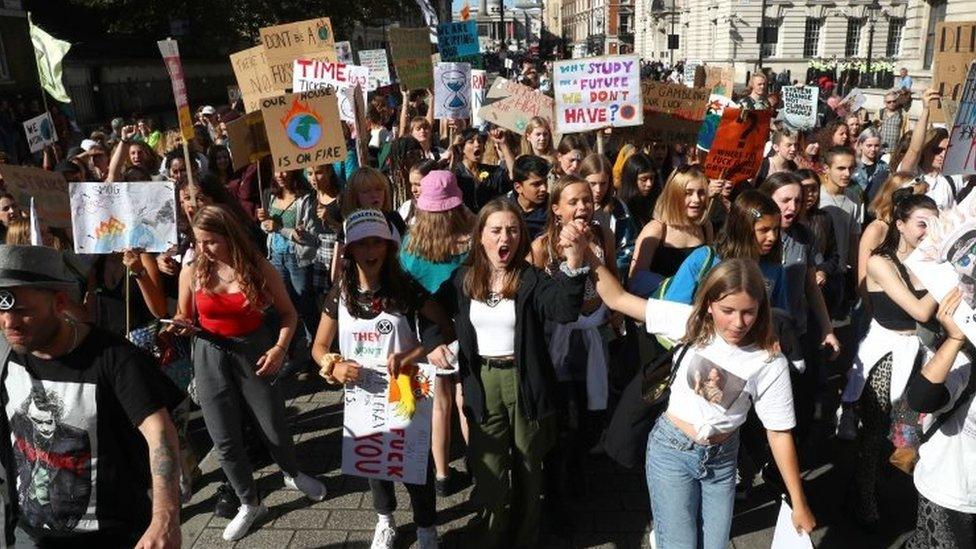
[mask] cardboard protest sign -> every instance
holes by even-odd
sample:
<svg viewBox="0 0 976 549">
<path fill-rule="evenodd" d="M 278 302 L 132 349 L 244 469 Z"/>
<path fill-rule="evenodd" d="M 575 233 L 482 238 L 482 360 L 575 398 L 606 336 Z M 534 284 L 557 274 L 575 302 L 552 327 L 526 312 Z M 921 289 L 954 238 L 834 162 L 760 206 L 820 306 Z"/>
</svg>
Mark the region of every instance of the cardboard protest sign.
<svg viewBox="0 0 976 549">
<path fill-rule="evenodd" d="M 42 150 L 47 146 L 53 144 L 57 141 L 57 133 L 49 113 L 46 112 L 24 122 L 23 125 L 31 154 Z"/>
<path fill-rule="evenodd" d="M 392 28 L 388 31 L 390 51 L 400 85 L 408 90 L 421 89 L 428 89 L 433 87 L 433 66 L 430 58 L 431 53 L 429 32 L 427 28 Z"/>
<path fill-rule="evenodd" d="M 414 484 L 425 484 L 427 473 L 435 379 L 435 367 L 422 363 L 413 368 L 406 368 L 393 384 L 390 381 L 385 364 L 363 365 L 355 382 L 346 385 L 344 392 L 342 459 L 342 474 Z"/>
<path fill-rule="evenodd" d="M 75 252 L 81 254 L 105 254 L 121 252 L 128 248 L 140 248 L 149 253 L 160 253 L 177 244 L 177 227 L 175 183 L 171 181 L 105 183 L 99 182 L 74 182 L 69 184 L 72 228 Z"/>
<path fill-rule="evenodd" d="M 483 59 L 481 55 L 477 32 L 477 25 L 475 20 L 443 23 L 438 26 L 438 48 L 440 52 L 442 62 L 461 62 L 468 63 L 474 68 L 483 68 Z"/>
<path fill-rule="evenodd" d="M 963 202 L 949 209 L 941 210 L 938 216 L 931 216 L 927 224 L 926 235 L 913 252 L 903 262 L 915 275 L 936 301 L 941 301 L 953 288 L 958 288 L 963 296 L 953 317 L 970 342 L 976 343 L 976 297 L 974 293 L 976 287 L 976 244 L 976 195 L 971 193 Z"/>
<path fill-rule="evenodd" d="M 237 83 L 242 95 L 246 113 L 260 110 L 260 100 L 277 94 L 275 90 L 272 75 L 266 59 L 264 46 L 258 45 L 229 55 Z"/>
<path fill-rule="evenodd" d="M 484 103 L 487 90 L 487 76 L 485 70 L 477 69 L 472 69 L 471 74 L 471 120 L 473 126 L 480 126 L 483 121 L 479 112 Z"/>
<path fill-rule="evenodd" d="M 705 86 L 714 94 L 726 96 L 731 96 L 734 88 L 734 67 L 705 66 Z"/>
<path fill-rule="evenodd" d="M 949 145 L 945 155 L 942 172 L 943 175 L 971 174 L 976 172 L 976 62 L 971 62 L 959 103 L 955 115 L 950 134 Z"/>
<path fill-rule="evenodd" d="M 780 112 L 787 125 L 795 130 L 808 130 L 814 128 L 817 122 L 817 112 L 819 88 L 815 86 L 784 86 L 781 90 L 783 106 Z"/>
<path fill-rule="evenodd" d="M 380 87 L 391 85 L 391 78 L 386 51 L 380 48 L 376 50 L 363 50 L 359 51 L 359 57 L 360 65 L 368 69 L 369 79 L 368 91 L 373 91 Z"/>
<path fill-rule="evenodd" d="M 342 91 L 359 86 L 365 103 L 370 71 L 365 67 L 340 63 L 300 59 L 295 59 L 293 67 L 293 86 L 296 93 L 327 87 Z M 348 93 L 339 93 L 339 110 L 342 121 L 353 122 L 355 117 L 353 104 Z"/>
<path fill-rule="evenodd" d="M 437 64 L 434 71 L 434 96 L 435 100 L 434 107 L 434 117 L 438 119 L 466 119 L 471 117 L 471 66 L 467 63 L 442 62 Z"/>
<path fill-rule="evenodd" d="M 555 105 L 556 134 L 582 132 L 611 126 L 616 127 L 636 126 L 643 124 L 643 111 L 640 94 L 639 59 L 635 56 L 607 56 L 556 62 L 553 70 Z"/>
<path fill-rule="evenodd" d="M 187 142 L 195 138 L 195 133 L 189 107 L 183 70 L 177 42 L 171 39 L 156 42 L 158 46 L 167 68 L 171 81 L 175 103 L 177 108 L 181 136 Z"/>
<path fill-rule="evenodd" d="M 484 106 L 479 109 L 479 118 L 496 125 L 519 134 L 523 133 L 532 117 L 540 117 L 546 120 L 550 128 L 554 128 L 554 100 L 535 89 L 497 76 L 485 97 Z"/>
<path fill-rule="evenodd" d="M 643 125 L 620 130 L 625 139 L 637 143 L 655 142 L 673 144 L 681 143 L 692 144 L 696 141 L 709 99 L 709 91 L 704 88 L 689 88 L 683 85 L 647 80 L 643 80 L 640 85 L 643 104 Z"/>
<path fill-rule="evenodd" d="M 63 176 L 59 173 L 32 167 L 7 164 L 0 164 L 0 177 L 3 181 L 6 190 L 12 194 L 21 208 L 27 208 L 32 196 L 35 200 L 35 207 L 41 222 L 50 227 L 66 228 L 71 226 L 71 217 L 67 183 Z"/>
<path fill-rule="evenodd" d="M 340 41 L 335 43 L 336 56 L 339 63 L 348 64 L 354 64 L 353 52 L 351 43 L 348 41 Z"/>
<path fill-rule="evenodd" d="M 345 159 L 347 151 L 340 120 L 337 99 L 337 91 L 331 88 L 322 88 L 306 92 L 289 94 L 263 100 L 261 109 L 275 170 L 294 170 Z"/>
<path fill-rule="evenodd" d="M 937 88 L 944 99 L 960 102 L 969 64 L 976 56 L 976 21 L 947 21 L 936 23 L 934 41 L 935 48 L 932 71 L 933 87 Z M 952 121 L 944 116 L 942 105 L 932 105 L 930 120 L 935 123 Z"/>
<path fill-rule="evenodd" d="M 282 92 L 292 87 L 293 65 L 294 60 L 300 58 L 336 62 L 337 58 L 331 23 L 329 18 L 323 17 L 309 20 L 261 28 L 260 35 L 272 79 L 272 86 L 275 91 Z"/>
<path fill-rule="evenodd" d="M 231 156 L 234 170 L 236 171 L 251 163 L 257 162 L 270 153 L 263 117 L 260 111 L 256 111 L 236 119 L 226 124 Z"/>
<path fill-rule="evenodd" d="M 762 161 L 764 146 L 769 136 L 770 120 L 773 113 L 769 110 L 745 110 L 741 120 L 739 114 L 744 112 L 739 108 L 725 107 L 722 117 L 705 163 L 705 175 L 712 179 L 724 179 L 738 184 L 754 177 L 758 171 Z"/>
<path fill-rule="evenodd" d="M 685 86 L 690 87 L 696 87 L 696 76 L 699 72 L 699 67 L 703 67 L 703 61 L 700 59 L 696 60 L 690 60 L 685 62 L 683 69 L 683 76 L 682 81 Z M 703 87 L 704 82 L 700 83 Z"/>
</svg>

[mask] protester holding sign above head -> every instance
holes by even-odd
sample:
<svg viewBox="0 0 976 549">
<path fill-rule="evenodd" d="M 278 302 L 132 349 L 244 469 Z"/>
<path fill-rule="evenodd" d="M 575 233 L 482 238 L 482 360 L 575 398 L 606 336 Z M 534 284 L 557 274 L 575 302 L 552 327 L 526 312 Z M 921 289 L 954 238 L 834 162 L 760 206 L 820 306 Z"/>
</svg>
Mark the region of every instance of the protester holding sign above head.
<svg viewBox="0 0 976 549">
<path fill-rule="evenodd" d="M 134 126 L 124 126 L 121 131 L 121 140 L 116 146 L 111 158 L 107 181 L 111 182 L 130 181 L 142 181 L 159 180 L 158 172 L 159 162 L 155 153 L 144 143 L 134 139 L 136 130 Z"/>
<path fill-rule="evenodd" d="M 465 205 L 473 212 L 477 212 L 486 204 L 497 197 L 502 196 L 511 191 L 511 182 L 508 176 L 508 168 L 504 166 L 491 166 L 481 162 L 485 147 L 485 136 L 473 128 L 466 128 L 460 135 L 458 144 L 454 145 L 452 155 L 453 169 L 464 196 Z"/>
<path fill-rule="evenodd" d="M 418 313 L 438 323 L 447 341 L 454 337 L 442 308 L 430 299 L 429 293 L 401 270 L 397 255 L 398 241 L 391 232 L 384 216 L 378 210 L 357 210 L 347 216 L 344 225 L 346 262 L 336 284 L 327 298 L 312 349 L 313 358 L 320 367 L 320 373 L 330 384 L 343 384 L 358 381 L 363 365 L 385 365 L 393 383 L 429 352 L 417 339 L 414 330 Z M 419 545 L 424 549 L 435 549 L 437 544 L 434 476 L 428 467 L 424 484 L 405 484 L 410 497 Z M 394 545 L 396 526 L 393 514 L 397 506 L 393 483 L 370 478 L 369 482 L 373 505 L 378 517 L 372 543 L 372 549 L 391 549 Z M 331 353 L 333 342 L 338 336 L 339 354 Z M 377 328 L 384 323 L 389 329 Z"/>
</svg>

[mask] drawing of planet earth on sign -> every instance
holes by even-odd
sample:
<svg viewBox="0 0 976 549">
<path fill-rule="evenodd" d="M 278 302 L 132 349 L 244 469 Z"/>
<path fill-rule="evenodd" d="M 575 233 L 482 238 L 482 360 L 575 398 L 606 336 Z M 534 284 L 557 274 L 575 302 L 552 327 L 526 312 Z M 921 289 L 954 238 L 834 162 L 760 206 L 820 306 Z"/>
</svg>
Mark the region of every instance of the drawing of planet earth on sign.
<svg viewBox="0 0 976 549">
<path fill-rule="evenodd" d="M 295 99 L 290 110 L 281 120 L 282 126 L 289 140 L 297 147 L 301 149 L 309 149 L 314 147 L 321 139 L 323 132 L 321 116 L 313 110 L 307 104 Z"/>
</svg>

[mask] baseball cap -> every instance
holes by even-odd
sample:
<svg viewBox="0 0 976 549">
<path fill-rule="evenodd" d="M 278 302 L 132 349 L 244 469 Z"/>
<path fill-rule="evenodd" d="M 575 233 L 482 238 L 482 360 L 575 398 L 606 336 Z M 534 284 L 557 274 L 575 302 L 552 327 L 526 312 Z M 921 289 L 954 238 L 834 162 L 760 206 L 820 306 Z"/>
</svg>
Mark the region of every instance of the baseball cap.
<svg viewBox="0 0 976 549">
<path fill-rule="evenodd" d="M 202 107 L 201 112 L 202 114 L 207 115 L 212 115 L 216 114 L 215 108 L 209 105 L 205 105 L 207 106 Z"/>
<path fill-rule="evenodd" d="M 94 146 L 98 144 L 97 142 L 91 139 L 83 139 L 80 145 L 81 149 L 85 152 L 87 152 Z"/>
<path fill-rule="evenodd" d="M 462 193 L 457 183 L 455 175 L 451 171 L 443 170 L 433 170 L 423 177 L 420 186 L 420 195 L 417 200 L 417 207 L 421 210 L 429 212 L 441 212 L 455 208 L 463 203 Z"/>
<path fill-rule="evenodd" d="M 381 211 L 372 209 L 362 209 L 355 211 L 348 216 L 344 222 L 344 226 L 345 240 L 347 245 L 366 238 L 373 237 L 377 237 L 391 241 L 396 242 L 392 234 L 388 223 Z"/>
</svg>

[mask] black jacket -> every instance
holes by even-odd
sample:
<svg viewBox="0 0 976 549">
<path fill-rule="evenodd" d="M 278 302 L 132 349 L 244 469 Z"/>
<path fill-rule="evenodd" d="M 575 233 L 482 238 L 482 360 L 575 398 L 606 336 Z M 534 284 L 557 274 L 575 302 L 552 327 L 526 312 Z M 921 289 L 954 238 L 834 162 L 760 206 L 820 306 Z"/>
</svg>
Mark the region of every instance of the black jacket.
<svg viewBox="0 0 976 549">
<path fill-rule="evenodd" d="M 515 301 L 516 313 L 515 365 L 519 379 L 519 402 L 526 417 L 531 420 L 543 418 L 555 412 L 554 400 L 556 379 L 544 331 L 544 320 L 565 323 L 576 321 L 580 313 L 586 274 L 569 278 L 559 271 L 552 279 L 537 267 L 529 266 L 522 270 Z M 452 314 L 459 343 L 459 362 L 464 394 L 464 405 L 466 416 L 480 423 L 484 421 L 485 409 L 485 392 L 480 376 L 481 363 L 478 351 L 476 335 L 470 317 L 471 300 L 463 290 L 463 282 L 467 267 L 461 267 L 455 271 L 451 281 L 442 285 L 439 300 Z"/>
</svg>

